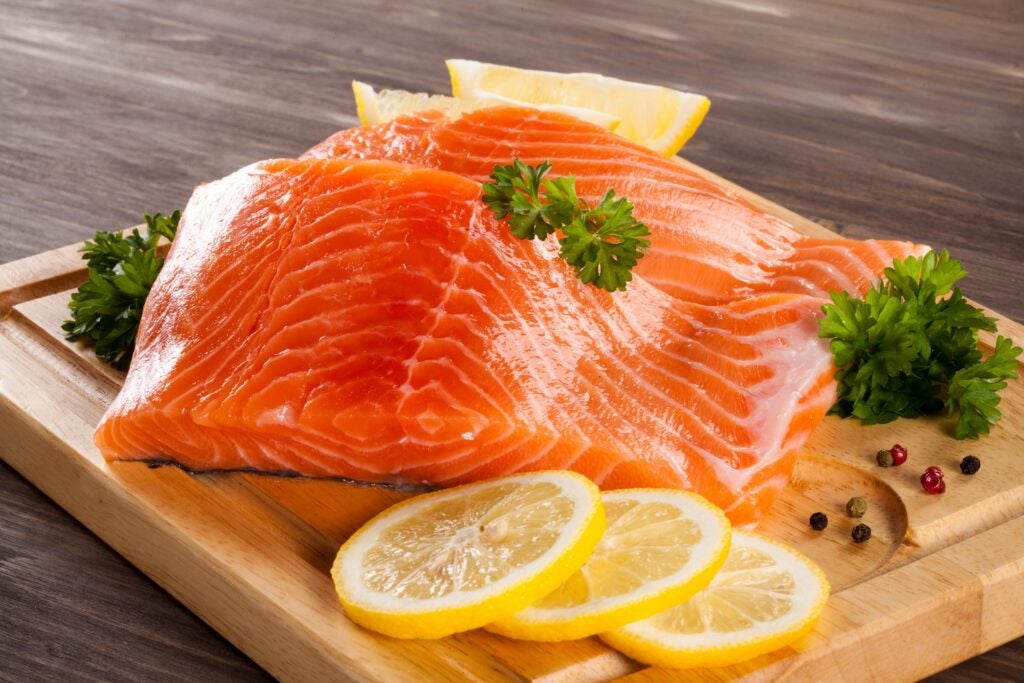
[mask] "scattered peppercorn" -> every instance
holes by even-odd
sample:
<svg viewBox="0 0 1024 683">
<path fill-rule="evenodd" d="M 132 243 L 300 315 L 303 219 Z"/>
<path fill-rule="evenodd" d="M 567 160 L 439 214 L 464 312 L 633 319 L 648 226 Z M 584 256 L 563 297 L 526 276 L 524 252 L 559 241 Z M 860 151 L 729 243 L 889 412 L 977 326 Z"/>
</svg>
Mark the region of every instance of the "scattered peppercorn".
<svg viewBox="0 0 1024 683">
<path fill-rule="evenodd" d="M 877 464 L 882 467 L 891 467 L 894 463 L 894 459 L 890 450 L 879 450 L 876 456 Z"/>
<path fill-rule="evenodd" d="M 854 497 L 849 500 L 846 505 L 846 512 L 849 517 L 858 518 L 863 517 L 867 510 L 867 503 L 865 499 L 861 497 Z"/>
<path fill-rule="evenodd" d="M 899 444 L 895 444 L 890 448 L 890 453 L 893 459 L 893 466 L 898 466 L 906 462 L 908 456 L 908 452 L 906 448 Z"/>
<path fill-rule="evenodd" d="M 930 494 L 940 494 L 945 492 L 945 485 L 942 470 L 936 466 L 929 466 L 920 477 L 921 484 L 925 491 Z"/>
<path fill-rule="evenodd" d="M 857 524 L 852 530 L 851 537 L 855 543 L 862 543 L 871 538 L 871 528 L 865 524 Z"/>
<path fill-rule="evenodd" d="M 963 474 L 968 475 L 974 475 L 981 467 L 980 459 L 973 455 L 966 455 L 960 463 L 960 469 Z"/>
<path fill-rule="evenodd" d="M 819 511 L 812 514 L 809 519 L 810 526 L 815 530 L 818 531 L 824 530 L 828 525 L 828 517 L 822 512 Z"/>
</svg>

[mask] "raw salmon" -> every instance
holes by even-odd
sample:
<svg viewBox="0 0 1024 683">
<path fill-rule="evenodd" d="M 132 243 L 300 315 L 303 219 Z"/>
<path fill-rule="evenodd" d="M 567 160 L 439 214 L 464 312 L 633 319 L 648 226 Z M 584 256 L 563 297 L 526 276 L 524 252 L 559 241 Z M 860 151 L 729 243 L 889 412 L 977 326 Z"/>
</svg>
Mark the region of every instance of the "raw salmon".
<svg viewBox="0 0 1024 683">
<path fill-rule="evenodd" d="M 605 488 L 653 486 L 696 489 L 727 510 L 737 524 L 756 522 L 786 484 L 799 448 L 835 398 L 830 352 L 815 331 L 820 299 L 778 292 L 712 307 L 683 302 L 636 278 L 627 291 L 610 294 L 581 283 L 549 244 L 517 240 L 479 199 L 481 185 L 460 175 L 381 161 L 279 160 L 254 165 L 198 189 L 187 206 L 168 259 L 146 303 L 134 359 L 123 387 L 94 435 L 102 454 L 111 459 L 171 460 L 191 470 L 244 469 L 403 484 L 447 485 L 523 470 L 558 468 L 580 471 Z"/>
<path fill-rule="evenodd" d="M 341 131 L 307 152 L 306 157 L 382 158 L 447 170 L 484 182 L 496 164 L 507 164 L 517 157 L 532 165 L 549 159 L 555 175 L 575 174 L 580 196 L 595 202 L 609 187 L 633 201 L 636 217 L 650 227 L 652 247 L 634 271 L 658 287 L 684 300 L 701 303 L 723 303 L 766 292 L 793 292 L 825 297 L 832 289 L 864 293 L 895 258 L 924 254 L 928 247 L 897 241 L 807 238 L 786 223 L 759 210 L 736 193 L 671 160 L 594 125 L 562 114 L 512 107 L 476 110 L 452 122 L 440 111 L 410 114 L 384 124 Z"/>
</svg>

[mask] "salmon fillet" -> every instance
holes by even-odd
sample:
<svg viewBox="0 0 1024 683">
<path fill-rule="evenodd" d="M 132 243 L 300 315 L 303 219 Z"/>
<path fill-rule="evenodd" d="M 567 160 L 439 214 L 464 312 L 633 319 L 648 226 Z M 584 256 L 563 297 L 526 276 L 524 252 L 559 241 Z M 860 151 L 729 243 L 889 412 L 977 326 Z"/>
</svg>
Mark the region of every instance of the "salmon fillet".
<svg viewBox="0 0 1024 683">
<path fill-rule="evenodd" d="M 799 233 L 792 226 L 759 210 L 742 197 L 687 168 L 590 123 L 556 113 L 513 107 L 476 110 L 452 122 L 440 111 L 414 113 L 377 126 L 343 130 L 306 152 L 306 158 L 379 158 L 442 169 L 485 182 L 496 164 L 507 164 L 517 157 L 533 165 L 549 159 L 555 175 L 575 174 L 580 196 L 596 202 L 609 187 L 633 201 L 636 218 L 650 226 L 652 247 L 633 271 L 664 291 L 688 301 L 710 304 L 724 303 L 767 292 L 792 292 L 824 297 L 833 289 L 861 293 L 870 288 L 893 259 L 923 254 L 928 247 L 897 241 L 810 238 Z"/>
<path fill-rule="evenodd" d="M 480 185 L 460 175 L 381 161 L 277 160 L 253 165 L 196 190 L 184 213 L 171 252 L 147 302 L 127 380 L 94 434 L 96 443 L 108 459 L 171 460 L 193 471 L 243 469 L 402 484 L 449 485 L 518 471 L 556 468 L 580 471 L 605 488 L 650 486 L 695 489 L 725 509 L 736 524 L 755 523 L 783 489 L 799 448 L 835 398 L 830 352 L 815 331 L 820 299 L 777 292 L 713 307 L 683 302 L 636 278 L 627 291 L 610 294 L 579 281 L 551 244 L 515 239 L 480 200 Z"/>
</svg>

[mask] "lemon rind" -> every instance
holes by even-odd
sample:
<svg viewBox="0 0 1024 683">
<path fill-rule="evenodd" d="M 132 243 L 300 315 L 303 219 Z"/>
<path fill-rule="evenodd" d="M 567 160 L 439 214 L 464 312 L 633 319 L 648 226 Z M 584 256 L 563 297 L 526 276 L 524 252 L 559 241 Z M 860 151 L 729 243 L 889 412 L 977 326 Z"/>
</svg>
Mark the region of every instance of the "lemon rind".
<svg viewBox="0 0 1024 683">
<path fill-rule="evenodd" d="M 694 113 L 689 116 L 686 124 L 668 143 L 663 146 L 651 144 L 651 149 L 660 152 L 666 157 L 675 156 L 695 134 L 706 116 L 710 108 L 710 100 L 703 96 L 698 96 L 700 100 L 694 109 Z"/>
<path fill-rule="evenodd" d="M 376 105 L 376 92 L 372 86 L 361 81 L 353 80 L 351 84 L 357 111 L 357 115 L 360 121 L 364 125 L 374 125 L 380 122 L 380 115 L 378 107 Z"/>
</svg>

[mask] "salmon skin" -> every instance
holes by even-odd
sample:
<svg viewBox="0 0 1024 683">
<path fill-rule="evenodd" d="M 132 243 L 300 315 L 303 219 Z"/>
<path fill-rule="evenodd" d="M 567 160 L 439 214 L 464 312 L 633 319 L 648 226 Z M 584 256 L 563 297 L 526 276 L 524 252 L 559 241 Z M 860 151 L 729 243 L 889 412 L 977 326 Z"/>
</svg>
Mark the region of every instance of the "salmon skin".
<svg viewBox="0 0 1024 683">
<path fill-rule="evenodd" d="M 184 212 L 173 247 L 145 306 L 134 359 L 121 391 L 94 434 L 97 445 L 107 459 L 172 460 L 189 470 L 248 469 L 401 484 L 449 485 L 526 470 L 572 468 L 606 488 L 649 486 L 694 489 L 723 507 L 736 524 L 756 523 L 787 482 L 798 450 L 834 399 L 831 355 L 816 333 L 819 298 L 776 292 L 712 307 L 684 302 L 639 279 L 613 295 L 578 281 L 553 244 L 517 240 L 480 200 L 480 184 L 459 175 L 384 161 L 311 160 L 264 161 L 197 189 Z"/>
<path fill-rule="evenodd" d="M 634 202 L 636 218 L 650 226 L 652 247 L 633 271 L 669 294 L 697 303 L 720 304 L 767 292 L 801 293 L 823 297 L 835 289 L 864 294 L 895 258 L 924 254 L 929 248 L 901 241 L 830 239 L 805 237 L 784 221 L 766 214 L 735 193 L 681 165 L 599 127 L 562 114 L 515 107 L 478 109 L 452 121 L 440 110 L 409 114 L 382 125 L 343 130 L 306 152 L 306 158 L 380 158 L 437 168 L 485 182 L 496 164 L 507 164 L 517 157 L 530 164 L 551 161 L 554 175 L 575 175 L 579 195 L 595 202 L 610 188 Z"/>
</svg>

